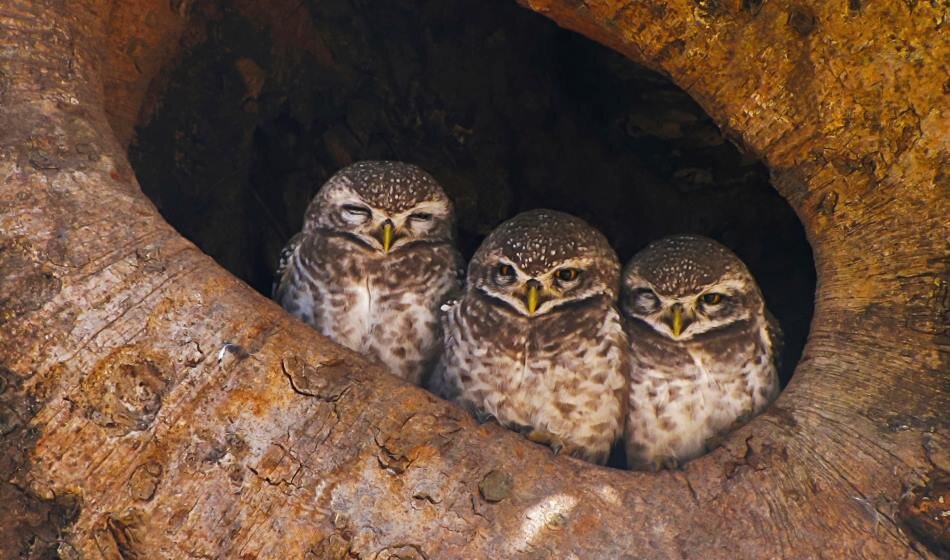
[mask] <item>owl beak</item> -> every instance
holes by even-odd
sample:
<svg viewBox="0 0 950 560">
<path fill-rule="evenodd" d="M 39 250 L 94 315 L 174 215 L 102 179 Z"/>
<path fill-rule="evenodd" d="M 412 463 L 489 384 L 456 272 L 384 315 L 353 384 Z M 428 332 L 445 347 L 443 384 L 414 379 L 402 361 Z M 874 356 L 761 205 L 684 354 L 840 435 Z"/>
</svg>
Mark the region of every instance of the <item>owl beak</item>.
<svg viewBox="0 0 950 560">
<path fill-rule="evenodd" d="M 529 315 L 533 315 L 537 309 L 539 301 L 539 296 L 541 284 L 536 280 L 533 279 L 528 281 L 527 285 L 528 289 L 526 297 L 526 305 Z"/>
<path fill-rule="evenodd" d="M 393 239 L 394 227 L 392 221 L 386 220 L 383 224 L 380 233 L 380 243 L 382 244 L 384 253 L 388 253 L 392 244 Z"/>
<path fill-rule="evenodd" d="M 668 324 L 674 337 L 679 337 L 683 331 L 692 321 L 692 317 L 687 315 L 682 305 L 678 303 L 672 306 L 671 313 L 668 317 Z"/>
</svg>

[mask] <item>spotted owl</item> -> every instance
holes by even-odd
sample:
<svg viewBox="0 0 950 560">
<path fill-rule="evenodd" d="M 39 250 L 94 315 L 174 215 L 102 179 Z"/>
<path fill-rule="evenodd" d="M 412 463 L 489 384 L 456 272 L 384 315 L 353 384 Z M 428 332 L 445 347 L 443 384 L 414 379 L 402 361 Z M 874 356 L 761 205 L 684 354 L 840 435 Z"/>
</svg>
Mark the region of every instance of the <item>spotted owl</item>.
<svg viewBox="0 0 950 560">
<path fill-rule="evenodd" d="M 633 468 L 652 469 L 675 466 L 703 453 L 723 435 L 762 410 L 778 395 L 777 359 L 782 336 L 777 323 L 767 311 L 757 283 L 741 260 L 726 247 L 708 238 L 692 235 L 678 235 L 656 241 L 637 254 L 623 270 L 621 305 L 631 349 L 630 389 L 625 434 L 628 461 Z"/>
<path fill-rule="evenodd" d="M 626 386 L 625 365 L 627 342 L 615 303 L 619 289 L 620 262 L 612 248 L 600 233 L 576 217 L 549 210 L 524 212 L 498 226 L 485 240 L 470 262 L 465 290 L 459 300 L 447 306 L 444 316 L 444 352 L 430 386 L 433 391 L 459 403 L 476 415 L 493 417 L 506 427 L 522 431 L 531 439 L 591 462 L 605 463 L 613 442 L 621 436 Z"/>
<path fill-rule="evenodd" d="M 420 168 L 406 163 L 383 161 L 364 161 L 349 166 L 336 173 L 319 191 L 306 209 L 303 230 L 291 239 L 282 252 L 273 296 L 284 308 L 336 342 L 382 362 L 396 375 L 414 384 L 420 384 L 438 356 L 441 342 L 439 307 L 446 298 L 460 290 L 464 263 L 455 246 L 454 207 L 436 180 Z"/>
</svg>

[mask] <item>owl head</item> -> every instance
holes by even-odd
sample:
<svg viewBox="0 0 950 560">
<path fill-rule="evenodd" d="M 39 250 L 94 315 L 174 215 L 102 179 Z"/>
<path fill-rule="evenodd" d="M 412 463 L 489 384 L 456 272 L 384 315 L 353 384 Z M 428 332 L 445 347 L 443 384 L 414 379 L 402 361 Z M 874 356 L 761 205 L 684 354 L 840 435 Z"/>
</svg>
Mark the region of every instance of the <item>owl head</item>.
<svg viewBox="0 0 950 560">
<path fill-rule="evenodd" d="M 436 180 L 417 166 L 396 161 L 361 161 L 339 171 L 326 182 L 311 202 L 305 215 L 304 231 L 340 236 L 367 250 L 386 254 L 417 243 L 451 242 L 454 238 L 455 224 L 453 205 Z"/>
<path fill-rule="evenodd" d="M 674 340 L 688 340 L 704 333 L 710 333 L 749 321 L 764 313 L 762 296 L 754 279 L 742 261 L 726 247 L 711 239 L 695 235 L 676 235 L 653 242 L 633 257 L 624 270 L 622 278 L 621 309 L 626 318 L 644 323 L 657 333 Z"/>
<path fill-rule="evenodd" d="M 489 300 L 508 312 L 527 317 L 533 317 L 569 309 L 573 306 L 597 298 L 615 299 L 618 292 L 620 266 L 618 258 L 604 236 L 581 219 L 561 212 L 541 209 L 522 213 L 501 224 L 486 238 L 473 257 L 468 269 L 467 293 Z"/>
</svg>

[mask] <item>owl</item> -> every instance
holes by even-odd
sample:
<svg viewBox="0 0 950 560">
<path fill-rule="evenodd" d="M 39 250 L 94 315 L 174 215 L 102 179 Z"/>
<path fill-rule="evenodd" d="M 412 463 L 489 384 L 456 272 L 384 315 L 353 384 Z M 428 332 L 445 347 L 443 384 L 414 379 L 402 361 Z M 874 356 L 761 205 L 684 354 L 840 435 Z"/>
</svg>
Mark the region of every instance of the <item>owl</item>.
<svg viewBox="0 0 950 560">
<path fill-rule="evenodd" d="M 386 161 L 362 161 L 340 170 L 320 189 L 307 208 L 302 231 L 293 237 L 281 253 L 273 298 L 291 313 L 334 341 L 381 362 L 397 376 L 418 385 L 434 363 L 441 345 L 439 309 L 445 299 L 460 290 L 464 264 L 455 244 L 455 221 L 452 203 L 434 178 L 418 167 L 406 163 Z"/>
<path fill-rule="evenodd" d="M 631 349 L 629 398 L 624 440 L 629 464 L 636 469 L 653 469 L 676 466 L 707 451 L 724 434 L 764 409 L 778 394 L 777 360 L 781 338 L 777 323 L 767 311 L 757 283 L 741 260 L 726 247 L 706 237 L 680 234 L 654 242 L 633 257 L 623 271 L 621 305 Z"/>
<path fill-rule="evenodd" d="M 521 431 L 532 440 L 594 463 L 604 463 L 622 432 L 626 385 L 625 364 L 627 343 L 616 301 L 619 290 L 620 263 L 614 251 L 600 233 L 577 217 L 549 210 L 536 210 L 520 214 L 497 227 L 478 248 L 469 266 L 466 286 L 459 300 L 444 307 L 444 351 L 429 388 L 479 416 L 495 418 L 504 426 Z"/>
</svg>

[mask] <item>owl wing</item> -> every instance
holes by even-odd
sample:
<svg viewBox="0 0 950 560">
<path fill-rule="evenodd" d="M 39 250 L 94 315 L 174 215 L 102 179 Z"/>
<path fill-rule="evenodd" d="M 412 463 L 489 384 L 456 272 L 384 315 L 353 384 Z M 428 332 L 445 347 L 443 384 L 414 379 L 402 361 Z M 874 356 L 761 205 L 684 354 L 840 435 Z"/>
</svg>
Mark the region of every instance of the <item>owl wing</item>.
<svg viewBox="0 0 950 560">
<path fill-rule="evenodd" d="M 782 356 L 784 352 L 784 348 L 785 344 L 784 335 L 779 322 L 775 316 L 766 308 L 765 313 L 767 324 L 766 328 L 769 336 L 774 364 L 775 364 L 776 370 L 781 371 L 782 363 Z"/>
<path fill-rule="evenodd" d="M 456 289 L 448 296 L 450 300 L 455 300 L 461 297 L 464 286 L 466 275 L 466 264 L 464 259 L 458 251 L 455 251 L 454 255 L 455 265 Z M 458 302 L 456 301 L 453 304 Z"/>
<path fill-rule="evenodd" d="M 439 319 L 443 338 L 441 352 L 436 364 L 425 385 L 429 391 L 447 400 L 454 401 L 460 393 L 460 388 L 451 380 L 447 370 L 448 365 L 446 362 L 453 359 L 452 348 L 448 348 L 456 342 L 453 337 L 455 330 L 451 316 L 453 309 L 459 304 L 459 300 L 454 298 L 445 300 L 440 306 Z M 454 293 L 450 297 L 459 295 Z"/>
<path fill-rule="evenodd" d="M 290 238 L 290 239 L 280 252 L 279 259 L 272 285 L 271 296 L 276 299 L 278 290 L 289 265 L 302 240 L 302 232 L 300 232 Z"/>
</svg>

